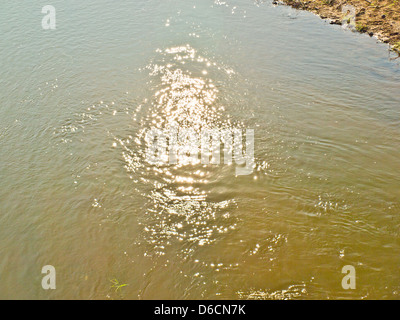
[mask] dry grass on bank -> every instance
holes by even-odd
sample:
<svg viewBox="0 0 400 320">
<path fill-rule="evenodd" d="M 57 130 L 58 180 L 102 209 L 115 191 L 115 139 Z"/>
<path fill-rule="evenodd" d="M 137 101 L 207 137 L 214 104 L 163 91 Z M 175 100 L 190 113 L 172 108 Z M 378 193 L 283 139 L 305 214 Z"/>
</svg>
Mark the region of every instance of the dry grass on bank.
<svg viewBox="0 0 400 320">
<path fill-rule="evenodd" d="M 351 12 L 345 12 L 348 5 L 355 7 L 355 29 L 360 32 L 367 33 L 371 36 L 375 36 L 380 40 L 391 45 L 394 50 L 400 53 L 400 0 L 310 0 L 282 0 L 282 2 L 295 8 L 314 12 L 324 19 L 330 19 L 332 24 L 339 24 L 351 22 L 346 20 Z"/>
</svg>

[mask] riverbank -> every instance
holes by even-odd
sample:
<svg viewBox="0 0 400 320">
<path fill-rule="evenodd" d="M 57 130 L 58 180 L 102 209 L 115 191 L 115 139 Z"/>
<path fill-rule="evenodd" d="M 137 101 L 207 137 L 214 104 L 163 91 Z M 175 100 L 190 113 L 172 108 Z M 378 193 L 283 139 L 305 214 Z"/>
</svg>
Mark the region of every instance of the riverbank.
<svg viewBox="0 0 400 320">
<path fill-rule="evenodd" d="M 318 15 L 323 19 L 329 19 L 331 24 L 348 24 L 355 30 L 362 33 L 366 33 L 377 38 L 382 42 L 390 44 L 393 50 L 400 54 L 400 0 L 310 0 L 306 1 L 300 0 L 281 0 L 281 2 L 294 8 L 313 12 Z M 273 2 L 278 5 L 278 0 Z"/>
</svg>

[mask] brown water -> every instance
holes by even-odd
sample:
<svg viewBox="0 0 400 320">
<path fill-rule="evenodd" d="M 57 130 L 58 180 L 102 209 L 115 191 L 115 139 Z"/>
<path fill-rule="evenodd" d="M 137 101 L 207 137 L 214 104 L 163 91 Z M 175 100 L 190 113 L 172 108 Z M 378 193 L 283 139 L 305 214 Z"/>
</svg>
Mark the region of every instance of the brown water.
<svg viewBox="0 0 400 320">
<path fill-rule="evenodd" d="M 0 180 L 0 298 L 79 299 L 293 299 L 361 298 L 398 299 L 400 291 L 400 68 L 398 62 L 389 60 L 387 47 L 370 38 L 330 25 L 311 14 L 258 1 L 133 1 L 116 4 L 103 0 L 52 2 L 57 10 L 57 31 L 41 30 L 41 5 L 30 3 L 1 5 L 0 16 Z M 166 128 L 173 121 L 186 128 L 249 128 L 255 131 L 255 171 L 249 176 L 236 176 L 234 166 L 189 164 L 154 166 L 145 161 L 144 133 L 151 127 Z M 57 290 L 45 291 L 41 286 L 43 265 L 53 265 L 57 271 Z M 341 285 L 344 265 L 353 265 L 357 273 L 357 289 L 345 291 Z M 115 291 L 112 279 L 128 286 Z"/>
</svg>

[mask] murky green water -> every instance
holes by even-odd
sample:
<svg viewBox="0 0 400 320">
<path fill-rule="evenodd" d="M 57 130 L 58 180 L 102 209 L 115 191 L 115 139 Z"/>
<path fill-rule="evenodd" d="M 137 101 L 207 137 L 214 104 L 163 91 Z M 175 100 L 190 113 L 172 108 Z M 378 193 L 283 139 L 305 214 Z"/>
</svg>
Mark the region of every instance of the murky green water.
<svg viewBox="0 0 400 320">
<path fill-rule="evenodd" d="M 398 62 L 389 60 L 386 46 L 370 38 L 330 25 L 311 14 L 253 1 L 122 1 L 117 4 L 106 0 L 68 1 L 53 0 L 51 4 L 57 9 L 57 31 L 41 30 L 41 7 L 49 3 L 29 1 L 0 5 L 0 288 L 0 298 L 77 299 L 189 299 L 289 298 L 305 299 L 362 298 L 397 299 L 400 292 L 400 68 Z M 241 126 L 255 130 L 255 170 L 252 175 L 236 177 L 232 166 L 218 165 L 150 166 L 144 159 L 143 133 L 152 126 L 163 128 L 173 120 L 188 128 Z M 43 265 L 53 265 L 57 271 L 57 290 L 45 291 L 41 286 Z M 344 265 L 353 265 L 358 273 L 356 290 L 344 290 L 341 285 Z M 114 278 L 127 285 L 116 292 L 112 287 Z"/>
</svg>

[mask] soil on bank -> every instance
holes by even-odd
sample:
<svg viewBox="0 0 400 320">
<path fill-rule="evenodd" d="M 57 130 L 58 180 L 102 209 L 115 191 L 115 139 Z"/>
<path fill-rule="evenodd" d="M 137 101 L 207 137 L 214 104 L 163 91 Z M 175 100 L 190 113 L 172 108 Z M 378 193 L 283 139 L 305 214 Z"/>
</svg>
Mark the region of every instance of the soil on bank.
<svg viewBox="0 0 400 320">
<path fill-rule="evenodd" d="M 281 0 L 282 3 L 289 5 L 297 9 L 307 10 L 315 13 L 324 19 L 330 19 L 330 24 L 347 24 L 356 30 L 363 33 L 367 33 L 371 36 L 375 36 L 380 40 L 391 45 L 393 50 L 400 54 L 400 0 L 309 0 Z M 278 1 L 274 0 L 273 3 L 278 5 Z"/>
</svg>

